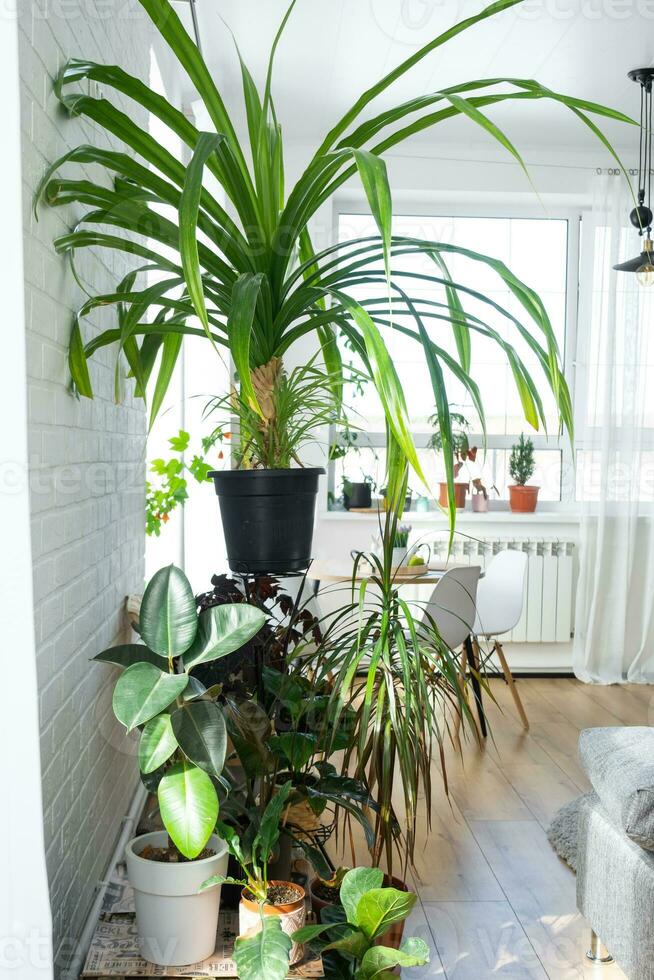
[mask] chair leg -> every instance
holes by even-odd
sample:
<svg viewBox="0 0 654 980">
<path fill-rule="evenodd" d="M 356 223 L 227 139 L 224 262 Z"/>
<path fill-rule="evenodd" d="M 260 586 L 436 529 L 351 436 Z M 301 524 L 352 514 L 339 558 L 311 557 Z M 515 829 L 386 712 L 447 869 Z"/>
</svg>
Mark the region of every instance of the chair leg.
<svg viewBox="0 0 654 980">
<path fill-rule="evenodd" d="M 467 695 L 465 683 L 465 678 L 467 670 L 467 659 L 465 647 L 462 648 L 460 663 L 460 676 L 463 680 L 459 682 L 459 690 L 461 697 L 467 701 Z M 461 710 L 457 704 L 457 709 L 454 724 L 454 743 L 457 750 L 461 752 L 460 732 L 462 721 Z"/>
<path fill-rule="evenodd" d="M 512 674 L 509 667 L 501 643 L 496 640 L 494 645 L 495 651 L 498 655 L 505 679 L 510 690 L 516 707 L 524 728 L 527 732 L 529 729 L 529 722 Z"/>
<path fill-rule="evenodd" d="M 481 737 L 485 739 L 487 736 L 487 727 L 482 698 L 482 688 L 480 680 L 481 662 L 479 647 L 474 645 L 473 638 L 469 635 L 466 640 L 464 645 L 466 649 L 468 660 L 472 669 L 471 680 L 475 701 Z"/>
<path fill-rule="evenodd" d="M 613 962 L 613 957 L 612 957 L 595 932 L 591 929 L 589 949 L 586 953 L 586 958 L 595 963 L 605 964 Z"/>
</svg>

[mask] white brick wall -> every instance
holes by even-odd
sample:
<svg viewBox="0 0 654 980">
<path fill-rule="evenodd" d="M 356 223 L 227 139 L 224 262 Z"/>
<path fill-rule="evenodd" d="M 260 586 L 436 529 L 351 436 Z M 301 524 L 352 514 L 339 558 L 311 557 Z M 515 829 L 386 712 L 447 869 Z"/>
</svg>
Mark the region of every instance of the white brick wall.
<svg viewBox="0 0 654 980">
<path fill-rule="evenodd" d="M 45 839 L 58 970 L 61 974 L 79 933 L 117 837 L 136 782 L 133 747 L 118 731 L 111 714 L 111 685 L 116 676 L 109 668 L 88 663 L 91 656 L 121 639 L 124 595 L 142 589 L 144 541 L 143 527 L 145 418 L 142 404 L 128 395 L 121 406 L 113 401 L 113 352 L 106 351 L 90 366 L 96 399 L 77 401 L 68 393 L 66 355 L 72 312 L 84 300 L 65 259 L 55 256 L 51 240 L 69 229 L 76 217 L 70 210 L 41 208 L 37 224 L 31 213 L 32 194 L 47 164 L 77 143 L 105 140 L 87 121 L 67 119 L 52 94 L 52 79 L 69 56 L 116 63 L 148 80 L 152 26 L 135 0 L 94 0 L 25 0 L 20 8 L 20 54 L 24 197 L 24 233 L 31 494 L 36 642 L 39 684 Z M 110 291 L 125 269 L 117 255 L 79 255 L 78 267 L 91 292 Z M 84 328 L 85 334 L 114 322 L 110 309 Z"/>
</svg>

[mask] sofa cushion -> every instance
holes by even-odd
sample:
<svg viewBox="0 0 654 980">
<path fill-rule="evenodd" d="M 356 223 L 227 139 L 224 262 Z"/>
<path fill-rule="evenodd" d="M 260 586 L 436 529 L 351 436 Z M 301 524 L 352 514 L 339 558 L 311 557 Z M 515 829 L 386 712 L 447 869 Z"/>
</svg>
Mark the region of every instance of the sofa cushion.
<svg viewBox="0 0 654 980">
<path fill-rule="evenodd" d="M 587 729 L 581 732 L 579 742 L 579 756 L 583 767 L 606 812 L 614 823 L 623 830 L 630 839 L 645 849 L 654 850 L 654 728 L 644 727 L 611 727 Z"/>
</svg>

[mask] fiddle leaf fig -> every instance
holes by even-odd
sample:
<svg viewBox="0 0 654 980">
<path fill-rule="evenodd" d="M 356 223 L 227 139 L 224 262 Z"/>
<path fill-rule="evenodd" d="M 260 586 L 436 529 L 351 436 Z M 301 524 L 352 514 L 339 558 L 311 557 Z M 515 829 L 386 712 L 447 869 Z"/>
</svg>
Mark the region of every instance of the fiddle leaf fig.
<svg viewBox="0 0 654 980">
<path fill-rule="evenodd" d="M 200 614 L 197 634 L 193 645 L 184 658 L 184 665 L 187 672 L 199 664 L 206 663 L 224 657 L 238 649 L 255 636 L 268 618 L 264 612 L 246 603 L 230 603 L 211 607 Z"/>
<path fill-rule="evenodd" d="M 177 742 L 172 728 L 170 714 L 164 713 L 156 716 L 147 722 L 143 730 L 139 744 L 139 765 L 142 773 L 147 774 L 156 770 L 168 760 L 177 747 Z"/>
<path fill-rule="evenodd" d="M 166 673 L 149 663 L 136 663 L 125 669 L 117 681 L 113 696 L 113 707 L 116 717 L 129 731 L 147 722 L 162 711 L 182 693 L 188 682 L 188 677 L 184 674 L 174 674 Z"/>
<path fill-rule="evenodd" d="M 367 950 L 363 957 L 357 975 L 357 980 L 381 980 L 385 977 L 391 977 L 395 967 L 411 967 L 423 965 L 429 962 L 429 948 L 423 940 L 417 937 L 411 937 L 405 941 L 399 950 L 382 946 L 375 946 Z"/>
<path fill-rule="evenodd" d="M 377 888 L 366 892 L 360 899 L 357 908 L 357 925 L 371 941 L 384 934 L 393 923 L 404 920 L 409 914 L 415 904 L 417 898 L 415 894 L 392 888 Z"/>
<path fill-rule="evenodd" d="M 195 600 L 190 584 L 182 571 L 173 564 L 159 570 L 151 579 L 145 591 L 140 610 L 139 623 L 141 634 L 146 644 L 161 657 L 170 658 L 180 656 L 186 652 L 195 640 L 198 627 L 198 619 Z"/>
<path fill-rule="evenodd" d="M 340 889 L 340 900 L 346 914 L 348 922 L 355 926 L 359 925 L 358 912 L 359 901 L 365 893 L 373 889 L 381 889 L 384 875 L 381 869 L 360 867 L 352 869 L 345 874 Z"/>
<path fill-rule="evenodd" d="M 201 769 L 186 762 L 181 762 L 176 764 L 162 777 L 158 790 L 158 798 L 162 820 L 170 837 L 180 852 L 188 859 L 195 858 L 201 853 L 214 830 L 218 815 L 219 807 L 217 794 L 210 777 Z"/>
</svg>

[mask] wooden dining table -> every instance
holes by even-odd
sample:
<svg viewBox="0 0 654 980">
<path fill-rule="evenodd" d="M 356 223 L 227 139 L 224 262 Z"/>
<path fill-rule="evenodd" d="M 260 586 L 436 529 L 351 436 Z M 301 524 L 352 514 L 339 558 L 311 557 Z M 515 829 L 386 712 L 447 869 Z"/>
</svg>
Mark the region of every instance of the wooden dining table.
<svg viewBox="0 0 654 980">
<path fill-rule="evenodd" d="M 352 581 L 354 564 L 352 560 L 332 559 L 318 559 L 313 562 L 308 573 L 308 577 L 321 583 L 329 584 L 346 583 Z M 425 566 L 413 566 L 411 570 L 406 572 L 398 571 L 394 577 L 394 583 L 399 586 L 423 585 L 430 584 L 435 586 L 448 570 L 458 567 L 467 567 L 460 564 L 433 562 Z M 357 584 L 377 574 L 377 570 L 362 559 L 358 565 L 354 580 Z"/>
</svg>

